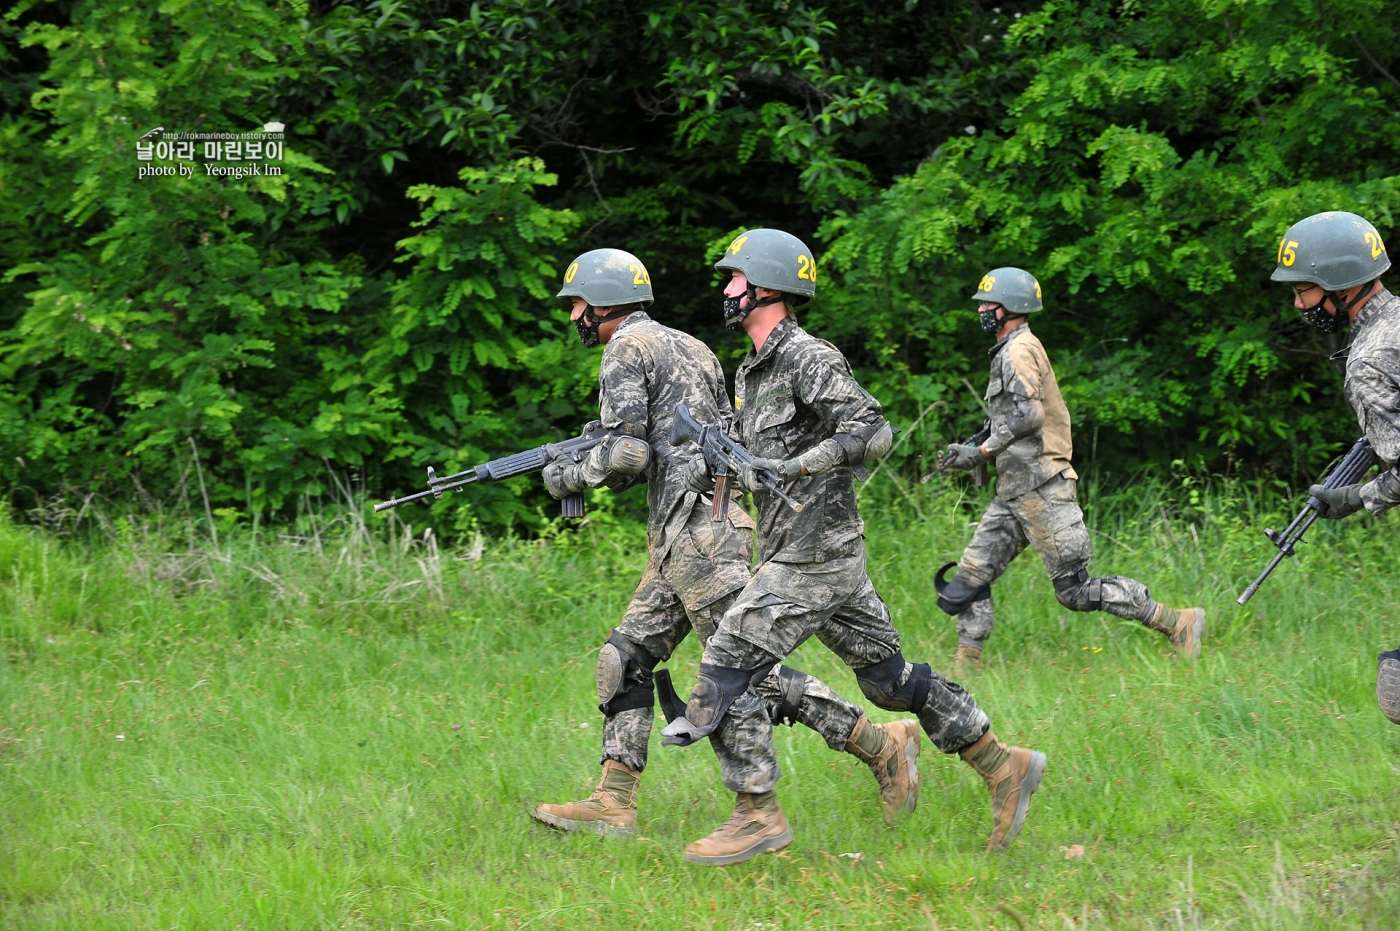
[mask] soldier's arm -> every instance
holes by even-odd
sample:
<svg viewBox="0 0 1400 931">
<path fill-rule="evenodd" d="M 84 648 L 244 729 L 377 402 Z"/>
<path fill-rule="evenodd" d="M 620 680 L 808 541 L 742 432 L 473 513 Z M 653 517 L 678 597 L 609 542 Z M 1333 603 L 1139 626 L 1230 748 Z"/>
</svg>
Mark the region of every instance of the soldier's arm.
<svg viewBox="0 0 1400 931">
<path fill-rule="evenodd" d="M 1392 467 L 1361 487 L 1360 492 L 1363 504 L 1372 515 L 1378 516 L 1400 503 L 1400 364 L 1387 364 L 1388 360 L 1369 360 L 1350 367 L 1347 374 L 1347 393 L 1362 406 L 1363 420 L 1361 425 L 1377 456 L 1384 462 L 1393 462 Z"/>
<path fill-rule="evenodd" d="M 644 469 L 649 457 L 635 455 L 636 445 L 630 446 L 631 454 L 619 447 L 618 440 L 623 432 L 638 440 L 645 446 L 649 423 L 648 358 L 644 347 L 637 341 L 623 337 L 614 339 L 606 348 L 600 368 L 600 421 L 605 429 L 618 431 L 619 435 L 595 447 L 583 460 L 578 471 L 578 480 L 593 488 L 628 480 Z"/>
<path fill-rule="evenodd" d="M 1013 410 L 1004 420 L 994 423 L 991 434 L 981 447 L 989 458 L 993 458 L 1016 441 L 1041 429 L 1044 423 L 1042 364 L 1048 368 L 1048 361 L 1032 347 L 1023 348 L 1016 343 L 1008 348 L 1009 373 L 1004 370 L 1005 388 L 1013 397 Z"/>
<path fill-rule="evenodd" d="M 859 385 L 844 357 L 835 348 L 816 342 L 805 349 L 798 367 L 795 389 L 801 401 L 818 413 L 824 423 L 835 425 L 834 434 L 800 456 L 803 474 L 819 474 L 839 465 L 858 466 L 865 461 L 878 458 L 889 451 L 892 440 L 892 429 L 882 414 L 879 402 Z"/>
</svg>

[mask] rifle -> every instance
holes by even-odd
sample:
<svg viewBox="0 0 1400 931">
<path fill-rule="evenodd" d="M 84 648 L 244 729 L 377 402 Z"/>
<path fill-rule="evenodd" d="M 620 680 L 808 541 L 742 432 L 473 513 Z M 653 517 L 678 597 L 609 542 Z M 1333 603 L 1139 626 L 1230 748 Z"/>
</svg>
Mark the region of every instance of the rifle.
<svg viewBox="0 0 1400 931">
<path fill-rule="evenodd" d="M 678 446 L 689 440 L 699 446 L 709 468 L 715 476 L 715 488 L 710 519 L 716 523 L 726 518 L 729 499 L 729 482 L 731 475 L 756 458 L 749 451 L 726 435 L 719 424 L 700 424 L 691 414 L 684 403 L 677 405 L 669 439 L 672 446 Z M 758 483 L 799 513 L 804 507 L 785 493 L 777 479 L 766 470 L 758 470 Z"/>
<path fill-rule="evenodd" d="M 589 451 L 612 436 L 612 431 L 603 429 L 600 421 L 590 421 L 579 436 L 554 444 L 549 444 L 483 463 L 473 468 L 439 478 L 433 467 L 428 465 L 428 490 L 374 505 L 376 512 L 430 496 L 439 500 L 445 492 L 459 491 L 468 485 L 483 482 L 495 482 L 540 471 L 558 454 L 568 455 L 574 462 L 580 462 Z M 584 501 L 581 492 L 561 499 L 561 515 L 570 518 L 581 518 L 584 514 Z"/>
<path fill-rule="evenodd" d="M 945 451 L 937 457 L 934 471 L 922 477 L 921 484 L 930 481 L 934 475 L 946 474 L 956 457 L 950 452 Z M 989 418 L 980 430 L 965 441 L 965 445 L 980 446 L 991 434 L 991 423 Z M 976 487 L 985 487 L 988 482 L 987 466 L 985 462 L 975 467 L 971 472 L 972 484 Z"/>
<path fill-rule="evenodd" d="M 1238 604 L 1245 605 L 1284 558 L 1294 556 L 1296 545 L 1303 542 L 1303 535 L 1321 514 L 1324 505 L 1315 497 L 1310 495 L 1305 506 L 1282 533 L 1266 528 L 1264 533 L 1279 550 L 1259 576 L 1253 581 L 1237 599 Z M 1378 460 L 1368 439 L 1363 436 L 1326 476 L 1322 483 L 1325 488 L 1332 489 L 1356 483 Z"/>
</svg>

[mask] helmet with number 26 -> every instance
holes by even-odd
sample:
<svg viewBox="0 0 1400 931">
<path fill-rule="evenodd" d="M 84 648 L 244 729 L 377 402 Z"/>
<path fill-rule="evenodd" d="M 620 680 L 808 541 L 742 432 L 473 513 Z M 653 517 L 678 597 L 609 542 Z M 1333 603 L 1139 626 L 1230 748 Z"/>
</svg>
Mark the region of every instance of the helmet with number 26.
<svg viewBox="0 0 1400 931">
<path fill-rule="evenodd" d="M 981 302 L 1001 304 L 1008 314 L 1023 315 L 1043 310 L 1041 287 L 1036 278 L 1025 270 L 1013 267 L 1001 267 L 986 273 L 979 284 L 976 292 L 969 299 Z"/>
<path fill-rule="evenodd" d="M 800 239 L 788 233 L 773 229 L 753 229 L 742 233 L 734 239 L 714 268 L 743 273 L 751 286 L 774 290 L 793 296 L 794 305 L 806 304 L 815 296 L 817 267 L 813 254 Z"/>
<path fill-rule="evenodd" d="M 623 250 L 605 248 L 589 251 L 579 256 L 566 268 L 558 298 L 580 297 L 593 307 L 609 307 L 637 303 L 649 306 L 654 300 L 652 285 L 647 269 L 637 257 Z"/>
<path fill-rule="evenodd" d="M 1276 268 L 1270 279 L 1280 282 L 1304 282 L 1318 285 L 1328 292 L 1342 291 L 1374 280 L 1389 269 L 1391 263 L 1379 233 L 1371 223 L 1355 214 L 1338 210 L 1313 215 L 1292 225 L 1279 243 Z"/>
</svg>

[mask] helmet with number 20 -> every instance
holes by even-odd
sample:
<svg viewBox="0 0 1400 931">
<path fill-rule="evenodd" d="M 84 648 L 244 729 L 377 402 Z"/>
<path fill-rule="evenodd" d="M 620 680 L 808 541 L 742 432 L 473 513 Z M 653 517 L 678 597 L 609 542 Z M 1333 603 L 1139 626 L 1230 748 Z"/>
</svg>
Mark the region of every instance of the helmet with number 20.
<svg viewBox="0 0 1400 931">
<path fill-rule="evenodd" d="M 638 303 L 649 306 L 654 300 L 652 285 L 646 268 L 637 257 L 623 250 L 605 248 L 590 251 L 578 256 L 565 271 L 562 285 L 557 298 L 581 298 L 593 307 L 610 307 Z"/>
<path fill-rule="evenodd" d="M 1290 227 L 1279 244 L 1276 268 L 1270 279 L 1280 282 L 1305 282 L 1318 285 L 1328 292 L 1337 292 L 1373 281 L 1390 268 L 1391 263 L 1379 233 L 1370 222 L 1355 214 L 1341 211 L 1330 211 L 1309 216 Z"/>
<path fill-rule="evenodd" d="M 750 286 L 774 290 L 793 296 L 795 305 L 807 303 L 815 296 L 817 267 L 813 254 L 799 238 L 780 230 L 760 228 L 743 232 L 733 240 L 720 260 L 715 263 L 714 268 L 743 273 Z"/>
</svg>

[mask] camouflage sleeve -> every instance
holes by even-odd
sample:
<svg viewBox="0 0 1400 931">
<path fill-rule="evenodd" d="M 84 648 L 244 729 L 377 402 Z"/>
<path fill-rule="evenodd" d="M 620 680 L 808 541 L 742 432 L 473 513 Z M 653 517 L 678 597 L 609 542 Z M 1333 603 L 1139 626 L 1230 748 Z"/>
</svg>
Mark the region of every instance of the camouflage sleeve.
<svg viewBox="0 0 1400 931">
<path fill-rule="evenodd" d="M 1377 516 L 1400 503 L 1400 372 L 1392 373 L 1380 359 L 1374 364 L 1369 360 L 1348 368 L 1345 391 L 1359 412 L 1360 425 L 1379 458 L 1394 465 L 1361 488 L 1362 500 L 1369 512 Z"/>
<path fill-rule="evenodd" d="M 646 437 L 649 424 L 648 358 L 644 347 L 638 341 L 618 335 L 606 345 L 600 368 L 600 422 L 605 429 L 614 429 L 623 424 L 629 424 L 637 429 L 633 435 Z M 611 443 L 605 442 L 595 447 L 581 463 L 579 477 L 591 487 L 599 487 L 630 475 L 614 475 L 607 465 Z"/>
<path fill-rule="evenodd" d="M 798 398 L 817 413 L 824 425 L 828 425 L 833 434 L 800 457 L 804 471 L 811 475 L 820 474 L 838 465 L 859 466 L 866 458 L 867 445 L 877 436 L 888 433 L 889 425 L 883 416 L 879 402 L 856 382 L 845 357 L 828 343 L 816 342 L 805 349 L 799 361 L 795 387 Z"/>
<path fill-rule="evenodd" d="M 1043 427 L 1045 416 L 1042 402 L 1043 394 L 1041 365 L 1043 360 L 1033 347 L 1022 348 L 1014 344 L 1008 348 L 1007 359 L 1001 364 L 1004 388 L 1012 397 L 1013 411 L 993 426 L 992 433 L 982 445 L 988 456 L 993 458 L 1017 440 L 1035 433 Z M 1048 358 L 1043 363 L 1048 366 Z"/>
</svg>

